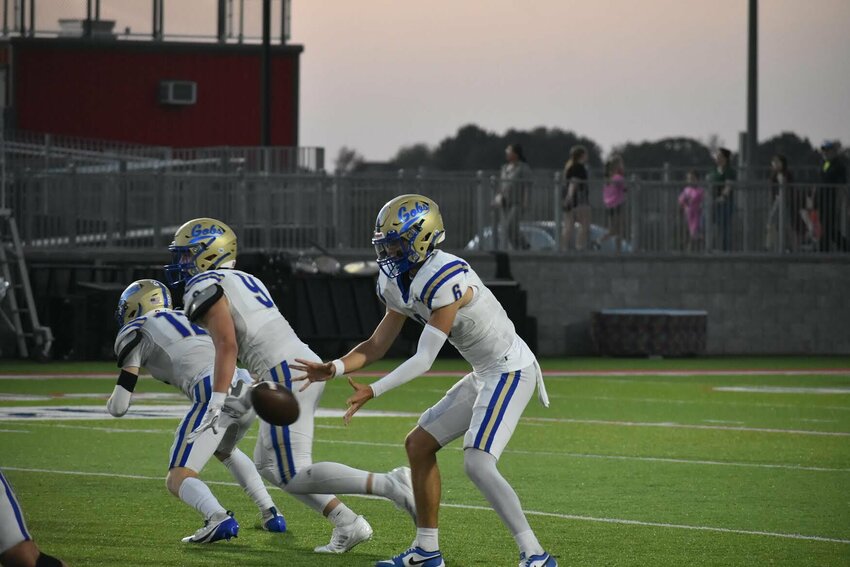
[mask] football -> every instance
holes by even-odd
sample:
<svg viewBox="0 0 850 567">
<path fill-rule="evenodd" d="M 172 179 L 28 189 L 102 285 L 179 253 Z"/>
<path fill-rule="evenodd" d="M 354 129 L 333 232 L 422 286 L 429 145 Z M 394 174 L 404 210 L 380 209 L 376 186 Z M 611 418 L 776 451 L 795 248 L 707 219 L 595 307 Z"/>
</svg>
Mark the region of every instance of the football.
<svg viewBox="0 0 850 567">
<path fill-rule="evenodd" d="M 259 417 L 270 424 L 278 426 L 285 426 L 290 425 L 298 419 L 300 411 L 298 402 L 291 391 L 283 385 L 272 382 L 264 381 L 252 385 L 251 401 L 255 411 Z"/>
</svg>

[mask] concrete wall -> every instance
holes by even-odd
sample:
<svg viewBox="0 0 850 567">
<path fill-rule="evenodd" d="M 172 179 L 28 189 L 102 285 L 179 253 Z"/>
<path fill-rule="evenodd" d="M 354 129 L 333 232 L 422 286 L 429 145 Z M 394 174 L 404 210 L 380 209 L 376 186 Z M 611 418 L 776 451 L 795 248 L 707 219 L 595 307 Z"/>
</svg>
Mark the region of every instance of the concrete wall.
<svg viewBox="0 0 850 567">
<path fill-rule="evenodd" d="M 666 308 L 703 309 L 708 311 L 708 354 L 850 354 L 850 258 L 777 258 L 745 256 L 690 258 L 621 257 L 590 255 L 559 256 L 539 254 L 511 257 L 510 267 L 513 276 L 529 294 L 529 314 L 538 319 L 539 355 L 588 354 L 593 353 L 589 329 L 591 312 L 605 308 Z M 492 255 L 468 255 L 468 260 L 484 279 L 494 274 L 495 264 Z"/>
<path fill-rule="evenodd" d="M 588 253 L 580 255 L 530 254 L 510 256 L 510 268 L 513 276 L 528 293 L 528 311 L 538 322 L 538 355 L 593 354 L 589 329 L 590 313 L 605 308 L 668 308 L 703 309 L 708 312 L 708 354 L 850 354 L 850 257 L 767 257 L 736 255 L 708 256 L 698 258 L 635 256 L 618 257 Z M 101 250 L 97 256 L 105 263 L 127 260 L 129 255 L 139 264 L 162 265 L 168 258 L 161 253 Z M 91 262 L 91 251 L 67 251 L 58 256 L 55 250 L 29 253 L 29 262 Z M 496 262 L 493 254 L 451 251 L 466 258 L 485 281 L 496 276 Z M 373 251 L 364 250 L 334 254 L 342 262 L 374 259 Z"/>
</svg>

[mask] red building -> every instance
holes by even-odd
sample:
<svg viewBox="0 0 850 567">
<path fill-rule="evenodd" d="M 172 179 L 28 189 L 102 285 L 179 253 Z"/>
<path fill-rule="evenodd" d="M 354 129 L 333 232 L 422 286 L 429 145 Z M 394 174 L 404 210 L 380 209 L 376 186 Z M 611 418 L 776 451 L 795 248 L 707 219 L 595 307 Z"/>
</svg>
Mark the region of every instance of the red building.
<svg viewBox="0 0 850 567">
<path fill-rule="evenodd" d="M 257 44 L 197 43 L 89 38 L 51 38 L 15 37 L 4 42 L 0 56 L 0 72 L 5 64 L 6 88 L 6 125 L 20 130 L 176 147 L 231 146 L 257 146 L 262 144 L 261 101 L 262 46 Z M 267 120 L 270 144 L 276 146 L 298 146 L 299 61 L 303 46 L 274 43 L 270 48 L 270 114 Z M 170 90 L 176 80 L 178 89 Z"/>
</svg>

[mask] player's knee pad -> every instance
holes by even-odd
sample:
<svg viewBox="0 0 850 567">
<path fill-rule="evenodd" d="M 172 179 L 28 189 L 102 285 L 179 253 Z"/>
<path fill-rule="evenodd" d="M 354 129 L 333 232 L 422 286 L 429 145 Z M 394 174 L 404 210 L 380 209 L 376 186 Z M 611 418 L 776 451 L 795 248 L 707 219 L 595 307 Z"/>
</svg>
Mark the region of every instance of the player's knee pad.
<svg viewBox="0 0 850 567">
<path fill-rule="evenodd" d="M 44 553 L 40 553 L 36 561 L 36 567 L 63 567 L 62 561 L 54 557 Z"/>
</svg>

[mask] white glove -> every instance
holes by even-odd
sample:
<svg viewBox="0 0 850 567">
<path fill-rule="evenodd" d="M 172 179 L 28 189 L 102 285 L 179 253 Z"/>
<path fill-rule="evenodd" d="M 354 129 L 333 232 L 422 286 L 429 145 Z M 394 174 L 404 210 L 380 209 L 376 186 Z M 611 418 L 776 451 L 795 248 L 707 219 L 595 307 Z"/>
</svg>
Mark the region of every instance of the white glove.
<svg viewBox="0 0 850 567">
<path fill-rule="evenodd" d="M 205 431 L 211 428 L 214 434 L 218 434 L 218 425 L 226 395 L 227 394 L 214 391 L 208 404 L 206 412 L 200 424 L 191 432 L 187 436 L 187 441 L 192 442 Z"/>
</svg>

